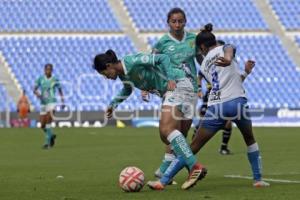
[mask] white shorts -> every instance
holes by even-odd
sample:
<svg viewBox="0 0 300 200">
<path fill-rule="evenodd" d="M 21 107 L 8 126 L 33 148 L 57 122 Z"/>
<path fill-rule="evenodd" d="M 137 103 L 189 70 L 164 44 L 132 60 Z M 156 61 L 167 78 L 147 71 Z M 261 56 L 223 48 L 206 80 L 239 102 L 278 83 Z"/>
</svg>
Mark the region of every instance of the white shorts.
<svg viewBox="0 0 300 200">
<path fill-rule="evenodd" d="M 183 118 L 190 119 L 192 119 L 194 116 L 198 99 L 197 93 L 194 92 L 194 89 L 192 84 L 188 78 L 177 81 L 175 90 L 173 91 L 167 91 L 164 96 L 162 105 L 176 106 L 183 115 Z"/>
<path fill-rule="evenodd" d="M 55 110 L 56 104 L 57 103 L 50 103 L 46 105 L 41 105 L 40 114 L 41 115 L 45 115 L 49 112 L 51 112 Z"/>
</svg>

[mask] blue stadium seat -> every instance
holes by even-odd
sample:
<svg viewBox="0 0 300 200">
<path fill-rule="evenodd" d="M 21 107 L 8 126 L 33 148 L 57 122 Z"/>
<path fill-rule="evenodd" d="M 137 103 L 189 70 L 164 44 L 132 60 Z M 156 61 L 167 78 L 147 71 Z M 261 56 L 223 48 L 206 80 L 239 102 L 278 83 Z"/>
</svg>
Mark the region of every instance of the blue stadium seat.
<svg viewBox="0 0 300 200">
<path fill-rule="evenodd" d="M 197 30 L 208 22 L 214 23 L 216 29 L 227 30 L 267 30 L 268 28 L 260 14 L 251 0 L 218 0 L 211 4 L 211 1 L 203 0 L 192 1 L 180 0 L 175 1 L 171 0 L 124 0 L 125 4 L 130 15 L 139 30 L 144 31 L 159 31 L 167 29 L 166 18 L 167 12 L 174 7 L 180 7 L 185 10 L 187 17 L 187 28 Z"/>
<path fill-rule="evenodd" d="M 102 32 L 120 32 L 121 28 L 113 14 L 106 0 L 90 0 L 86 1 L 78 0 L 63 0 L 65 1 L 57 0 L 28 0 L 24 1 L 0 1 L 0 11 L 1 15 L 0 22 L 0 32 L 46 32 L 44 31 L 53 32 L 63 31 L 78 32 L 91 32 L 95 31 Z"/>
<path fill-rule="evenodd" d="M 0 97 L 1 101 L 0 106 L 0 112 L 9 111 L 15 112 L 16 110 L 16 105 L 13 101 L 11 97 L 8 95 L 6 90 L 4 86 L 0 84 Z"/>
<path fill-rule="evenodd" d="M 102 97 L 101 102 L 107 103 L 118 93 L 122 86 L 119 81 L 115 82 L 107 80 L 97 74 L 92 68 L 93 57 L 98 53 L 103 52 L 109 48 L 115 49 L 119 57 L 136 51 L 130 38 L 121 36 L 123 37 L 96 37 L 76 38 L 72 37 L 54 38 L 6 38 L 0 39 L 0 48 L 22 87 L 28 91 L 32 91 L 34 83 L 38 76 L 42 75 L 44 70 L 43 66 L 47 63 L 54 63 L 54 74 L 64 83 L 68 83 L 65 87 L 72 91 L 65 91 L 66 94 L 74 94 L 71 97 L 66 99 L 66 103 L 71 104 L 72 109 L 79 108 L 81 104 L 99 102 L 95 99 L 98 96 Z M 131 98 L 126 101 L 131 109 L 136 109 L 140 106 L 134 98 Z M 35 107 L 39 108 L 39 101 L 32 93 L 28 93 L 29 98 Z M 79 87 L 78 77 L 91 74 L 92 78 L 83 79 L 82 83 Z M 84 106 L 84 110 L 94 110 L 100 106 Z M 87 99 L 86 96 L 92 96 L 91 100 Z M 137 93 L 133 93 L 133 97 L 137 95 Z"/>
<path fill-rule="evenodd" d="M 300 5 L 300 0 L 269 0 L 269 2 L 276 14 L 279 18 L 283 26 L 288 30 L 299 30 L 300 28 L 300 21 L 299 17 Z"/>
</svg>

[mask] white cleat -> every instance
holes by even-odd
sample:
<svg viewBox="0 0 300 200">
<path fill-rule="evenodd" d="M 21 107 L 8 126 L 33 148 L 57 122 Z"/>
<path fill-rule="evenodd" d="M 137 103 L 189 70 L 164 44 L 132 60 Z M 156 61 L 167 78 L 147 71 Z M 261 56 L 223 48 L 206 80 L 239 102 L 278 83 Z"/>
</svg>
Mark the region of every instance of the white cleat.
<svg viewBox="0 0 300 200">
<path fill-rule="evenodd" d="M 253 187 L 259 188 L 264 187 L 268 187 L 271 185 L 269 183 L 262 180 L 260 181 L 256 181 L 253 183 Z"/>
</svg>

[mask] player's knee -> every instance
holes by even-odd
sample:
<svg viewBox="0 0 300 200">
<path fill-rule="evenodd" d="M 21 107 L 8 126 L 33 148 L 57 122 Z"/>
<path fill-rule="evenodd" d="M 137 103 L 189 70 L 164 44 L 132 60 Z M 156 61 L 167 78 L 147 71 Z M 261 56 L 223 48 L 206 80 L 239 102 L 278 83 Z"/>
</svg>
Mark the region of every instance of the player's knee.
<svg viewBox="0 0 300 200">
<path fill-rule="evenodd" d="M 255 143 L 255 139 L 253 135 L 245 135 L 244 138 L 245 142 L 247 145 L 251 145 L 251 144 Z"/>
<path fill-rule="evenodd" d="M 160 135 L 166 138 L 168 135 L 168 134 L 172 132 L 172 129 L 171 131 L 170 127 L 165 126 L 161 126 L 159 129 L 160 133 Z"/>
</svg>

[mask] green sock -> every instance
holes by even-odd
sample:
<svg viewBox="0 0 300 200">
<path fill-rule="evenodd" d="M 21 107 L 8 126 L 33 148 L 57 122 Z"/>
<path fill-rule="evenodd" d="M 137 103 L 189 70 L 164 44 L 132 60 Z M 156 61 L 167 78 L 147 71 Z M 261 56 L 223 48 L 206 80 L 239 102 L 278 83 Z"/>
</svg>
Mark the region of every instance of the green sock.
<svg viewBox="0 0 300 200">
<path fill-rule="evenodd" d="M 47 143 L 46 144 L 50 145 L 51 140 L 52 136 L 51 124 L 46 124 L 45 133 L 46 131 L 46 139 Z"/>
<path fill-rule="evenodd" d="M 161 173 L 165 173 L 165 172 L 174 159 L 176 158 L 175 155 L 169 153 L 165 153 L 164 158 L 159 168 Z"/>
<path fill-rule="evenodd" d="M 193 169 L 192 168 L 196 162 L 196 158 L 192 152 L 189 145 L 187 143 L 186 139 L 183 135 L 182 133 L 177 130 L 173 130 L 169 135 L 167 139 L 171 144 L 172 148 L 176 155 L 177 156 L 181 156 L 184 158 L 185 162 L 189 169 Z"/>
<path fill-rule="evenodd" d="M 45 134 L 45 144 L 50 144 L 48 143 L 49 139 L 48 130 L 45 128 L 43 130 Z"/>
</svg>

